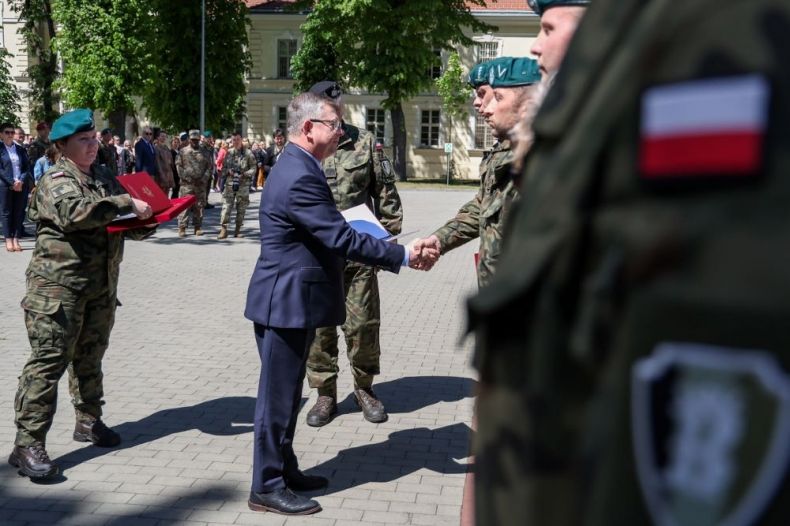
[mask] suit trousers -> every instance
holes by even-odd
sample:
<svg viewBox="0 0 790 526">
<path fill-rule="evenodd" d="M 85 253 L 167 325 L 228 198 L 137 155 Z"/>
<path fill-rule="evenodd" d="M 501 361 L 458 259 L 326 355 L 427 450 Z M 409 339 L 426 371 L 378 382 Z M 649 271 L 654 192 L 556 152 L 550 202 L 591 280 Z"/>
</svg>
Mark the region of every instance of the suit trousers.
<svg viewBox="0 0 790 526">
<path fill-rule="evenodd" d="M 283 474 L 295 472 L 298 468 L 298 462 L 293 449 L 293 439 L 300 403 L 308 352 L 315 333 L 315 329 L 289 329 L 268 327 L 255 323 L 254 330 L 261 362 L 261 370 L 254 419 L 254 449 L 252 491 L 257 493 L 273 491 L 287 486 Z"/>
<path fill-rule="evenodd" d="M 21 237 L 27 204 L 28 190 L 25 186 L 21 192 L 14 191 L 12 186 L 6 186 L 4 182 L 0 182 L 0 209 L 2 212 L 3 234 L 5 239 Z"/>
</svg>

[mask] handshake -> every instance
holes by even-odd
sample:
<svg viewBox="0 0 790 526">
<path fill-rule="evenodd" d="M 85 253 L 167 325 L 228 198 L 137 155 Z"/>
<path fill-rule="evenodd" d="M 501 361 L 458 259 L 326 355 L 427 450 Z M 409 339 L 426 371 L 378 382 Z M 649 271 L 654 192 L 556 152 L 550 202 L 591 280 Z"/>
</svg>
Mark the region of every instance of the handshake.
<svg viewBox="0 0 790 526">
<path fill-rule="evenodd" d="M 427 238 L 412 240 L 406 247 L 409 253 L 409 267 L 418 270 L 429 271 L 439 259 L 441 247 L 438 237 L 432 235 Z"/>
</svg>

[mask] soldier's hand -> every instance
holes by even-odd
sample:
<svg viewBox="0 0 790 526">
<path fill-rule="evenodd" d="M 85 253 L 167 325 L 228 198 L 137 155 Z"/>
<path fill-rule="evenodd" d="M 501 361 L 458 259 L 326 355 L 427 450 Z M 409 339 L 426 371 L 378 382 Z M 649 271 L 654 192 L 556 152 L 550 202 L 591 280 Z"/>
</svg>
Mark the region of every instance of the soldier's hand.
<svg viewBox="0 0 790 526">
<path fill-rule="evenodd" d="M 147 202 L 132 197 L 132 203 L 133 213 L 140 219 L 149 219 L 153 214 L 152 210 L 150 206 Z"/>
</svg>

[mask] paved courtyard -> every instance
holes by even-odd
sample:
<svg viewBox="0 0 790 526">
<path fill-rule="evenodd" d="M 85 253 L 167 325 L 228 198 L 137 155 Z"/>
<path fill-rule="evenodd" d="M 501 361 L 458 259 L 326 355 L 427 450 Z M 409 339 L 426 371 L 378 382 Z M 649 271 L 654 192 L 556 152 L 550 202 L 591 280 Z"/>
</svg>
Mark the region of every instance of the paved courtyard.
<svg viewBox="0 0 790 526">
<path fill-rule="evenodd" d="M 390 413 L 389 421 L 379 425 L 366 423 L 350 397 L 352 385 L 347 360 L 342 356 L 339 386 L 340 415 L 329 425 L 316 429 L 305 426 L 304 415 L 317 396 L 306 385 L 294 443 L 302 470 L 331 477 L 329 489 L 313 494 L 323 507 L 322 513 L 302 518 L 250 512 L 246 504 L 251 478 L 252 419 L 260 367 L 250 322 L 242 316 L 246 290 L 257 254 L 257 192 L 247 214 L 243 239 L 216 240 L 219 206 L 207 212 L 206 237 L 178 239 L 174 222 L 161 227 L 155 237 L 143 242 L 128 242 L 122 267 L 116 323 L 104 364 L 106 404 L 104 420 L 122 434 L 123 445 L 110 451 L 71 441 L 74 419 L 65 379 L 60 384 L 60 407 L 46 445 L 52 458 L 63 467 L 62 477 L 50 484 L 33 484 L 5 462 L 14 440 L 13 409 L 17 378 L 29 351 L 20 303 L 32 239 L 24 239 L 24 254 L 0 253 L 0 315 L 4 323 L 0 337 L 0 456 L 0 525 L 46 524 L 107 525 L 208 524 L 312 525 L 378 524 L 458 525 L 470 438 L 473 382 L 469 361 L 472 342 L 462 339 L 465 322 L 463 300 L 476 289 L 472 243 L 445 256 L 429 274 L 405 269 L 398 275 L 380 272 L 382 304 L 382 372 L 374 386 Z M 404 231 L 418 230 L 411 238 L 429 234 L 474 194 L 469 190 L 401 190 L 405 212 Z"/>
</svg>

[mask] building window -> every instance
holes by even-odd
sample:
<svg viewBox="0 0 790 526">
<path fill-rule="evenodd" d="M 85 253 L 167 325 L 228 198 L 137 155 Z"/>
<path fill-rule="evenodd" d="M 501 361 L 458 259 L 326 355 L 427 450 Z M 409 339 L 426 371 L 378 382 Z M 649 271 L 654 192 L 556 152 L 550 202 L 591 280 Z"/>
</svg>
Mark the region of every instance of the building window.
<svg viewBox="0 0 790 526">
<path fill-rule="evenodd" d="M 482 117 L 477 117 L 475 120 L 475 126 L 474 145 L 475 149 L 486 150 L 492 147 L 495 141 L 490 126 L 487 125 Z"/>
<path fill-rule="evenodd" d="M 283 131 L 283 133 L 287 135 L 287 107 L 279 106 L 277 109 L 277 120 L 276 127 Z"/>
<path fill-rule="evenodd" d="M 477 63 L 488 61 L 494 59 L 498 57 L 498 52 L 499 42 L 495 41 L 490 42 L 477 42 Z"/>
<path fill-rule="evenodd" d="M 441 77 L 442 71 L 442 64 L 441 49 L 434 49 L 435 59 L 432 66 L 428 70 L 426 73 L 430 79 L 435 80 Z"/>
<path fill-rule="evenodd" d="M 367 112 L 366 125 L 366 129 L 374 135 L 377 143 L 381 143 L 383 146 L 385 139 L 385 110 L 381 109 L 368 109 Z"/>
<path fill-rule="evenodd" d="M 288 79 L 292 78 L 291 69 L 291 60 L 297 51 L 297 41 L 290 39 L 277 39 L 277 56 L 278 78 L 283 78 Z"/>
<path fill-rule="evenodd" d="M 420 146 L 427 147 L 439 147 L 440 116 L 440 110 L 421 110 L 421 121 Z"/>
</svg>

